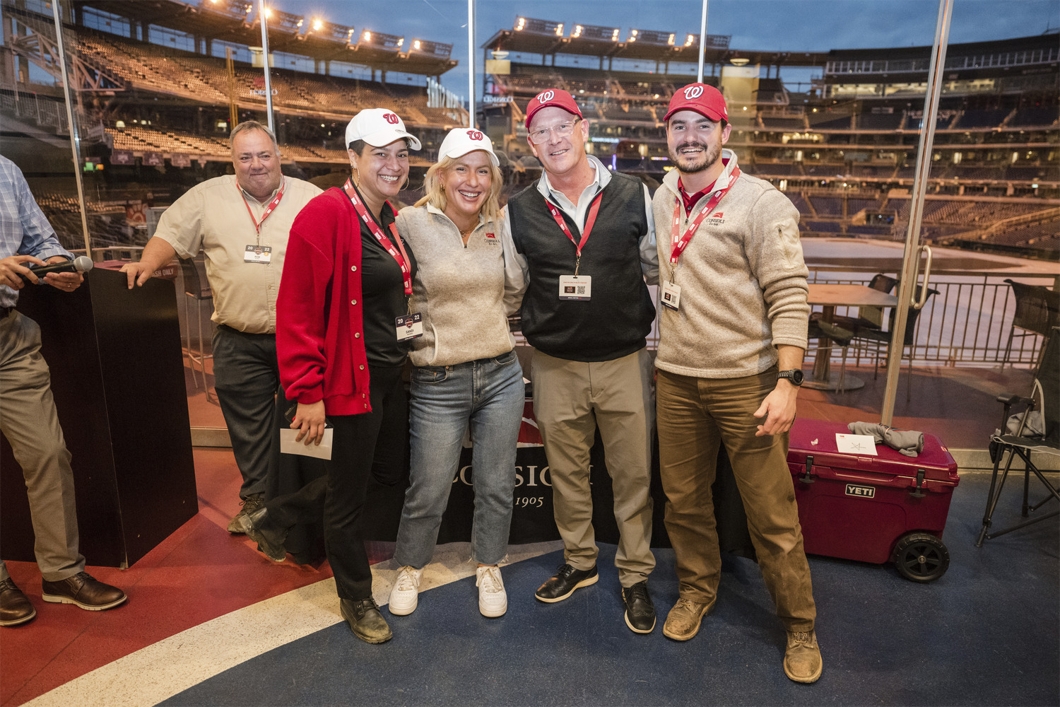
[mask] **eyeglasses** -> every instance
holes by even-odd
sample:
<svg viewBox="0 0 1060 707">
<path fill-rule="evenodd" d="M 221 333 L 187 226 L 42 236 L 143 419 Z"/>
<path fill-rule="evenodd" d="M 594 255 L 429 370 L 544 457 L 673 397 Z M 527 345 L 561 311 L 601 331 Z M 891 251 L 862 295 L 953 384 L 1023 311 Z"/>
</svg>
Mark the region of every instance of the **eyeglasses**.
<svg viewBox="0 0 1060 707">
<path fill-rule="evenodd" d="M 556 137 L 560 139 L 569 138 L 573 133 L 575 125 L 582 119 L 576 119 L 575 121 L 533 131 L 529 135 L 529 139 L 532 144 L 537 145 L 543 144 L 550 139 L 550 135 L 554 133 Z"/>
</svg>

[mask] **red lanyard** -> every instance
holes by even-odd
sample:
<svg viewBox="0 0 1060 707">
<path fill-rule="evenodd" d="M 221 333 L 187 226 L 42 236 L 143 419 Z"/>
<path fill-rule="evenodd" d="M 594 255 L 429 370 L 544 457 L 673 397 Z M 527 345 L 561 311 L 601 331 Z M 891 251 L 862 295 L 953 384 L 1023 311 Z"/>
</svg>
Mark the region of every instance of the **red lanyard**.
<svg viewBox="0 0 1060 707">
<path fill-rule="evenodd" d="M 283 196 L 286 183 L 283 179 L 276 196 L 266 207 L 260 221 L 256 220 L 250 207 L 243 190 L 237 183 L 236 185 L 244 202 L 249 216 L 255 228 L 257 236 L 260 238 L 260 231 L 261 227 L 269 216 L 273 213 L 279 204 Z"/>
<path fill-rule="evenodd" d="M 583 248 L 589 238 L 597 217 L 602 199 L 602 191 L 594 197 L 590 207 L 580 241 L 576 241 L 557 207 L 550 200 L 546 199 L 546 203 L 554 219 L 566 236 L 576 247 L 576 258 L 575 275 L 577 275 Z"/>
<path fill-rule="evenodd" d="M 354 206 L 356 211 L 371 233 L 398 264 L 402 273 L 405 295 L 410 297 L 413 293 L 410 261 L 398 233 L 395 222 L 390 222 L 389 227 L 394 239 L 393 243 L 373 219 L 353 186 L 352 181 L 348 179 L 344 186 L 344 190 Z M 385 204 L 390 207 L 396 218 L 397 211 L 388 200 Z M 398 248 L 393 247 L 395 241 Z"/>
<path fill-rule="evenodd" d="M 716 190 L 702 210 L 682 235 L 679 231 L 683 204 L 679 194 L 673 217 L 672 236 L 672 249 L 670 259 L 670 264 L 676 266 L 682 253 L 686 249 L 702 222 L 717 206 L 734 184 L 740 175 L 740 168 L 735 166 L 729 177 L 728 184 L 722 189 Z"/>
</svg>

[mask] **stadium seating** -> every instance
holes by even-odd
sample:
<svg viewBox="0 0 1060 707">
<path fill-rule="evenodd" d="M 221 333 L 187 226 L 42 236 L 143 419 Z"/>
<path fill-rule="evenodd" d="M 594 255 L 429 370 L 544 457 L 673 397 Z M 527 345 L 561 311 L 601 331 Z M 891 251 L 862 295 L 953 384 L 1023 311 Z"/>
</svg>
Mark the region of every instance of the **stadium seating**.
<svg viewBox="0 0 1060 707">
<path fill-rule="evenodd" d="M 79 51 L 107 67 L 130 88 L 178 96 L 197 102 L 227 104 L 229 100 L 229 80 L 224 60 L 194 54 L 85 29 L 78 32 Z M 390 107 L 403 114 L 407 122 L 414 125 L 453 121 L 445 110 L 428 108 L 426 93 L 422 87 L 388 85 L 377 82 L 334 77 L 274 68 L 269 74 L 274 106 L 278 110 L 299 113 L 310 112 L 328 114 L 346 118 L 367 107 Z M 236 99 L 241 103 L 265 103 L 263 73 L 244 64 L 237 64 L 234 74 Z"/>
<path fill-rule="evenodd" d="M 971 109 L 965 111 L 956 121 L 953 125 L 954 128 L 966 129 L 985 128 L 997 128 L 1011 112 L 1005 109 L 991 109 L 985 110 Z"/>
<path fill-rule="evenodd" d="M 921 94 L 902 77 L 872 78 L 873 92 L 851 86 L 858 77 L 826 77 L 803 93 L 793 92 L 763 64 L 760 76 L 736 122 L 729 146 L 739 152 L 747 172 L 782 186 L 802 216 L 804 234 L 891 238 L 905 231 L 914 169 Z M 162 153 L 167 177 L 178 154 L 204 164 L 228 161 L 228 103 L 234 97 L 241 119 L 262 114 L 266 98 L 263 73 L 245 62 L 236 62 L 233 87 L 225 60 L 78 26 L 72 33 L 74 50 L 91 66 L 102 68 L 121 84 L 112 101 L 101 93 L 85 103 L 82 126 L 94 126 L 89 155 L 107 157 L 107 147 L 139 154 Z M 1037 75 L 1019 78 L 1037 91 L 942 92 L 935 146 L 940 159 L 932 161 L 922 226 L 925 239 L 967 238 L 1014 217 L 1035 214 L 1046 200 L 1060 196 L 1060 174 L 1054 149 L 1059 114 L 1053 86 Z M 660 179 L 667 154 L 661 120 L 675 88 L 693 80 L 687 75 L 611 70 L 611 66 L 631 67 L 609 49 L 575 67 L 516 60 L 513 48 L 512 73 L 486 77 L 491 96 L 512 99 L 514 118 L 539 91 L 556 86 L 571 91 L 591 125 L 595 153 L 613 168 L 642 174 L 646 182 Z M 365 107 L 392 107 L 423 139 L 425 149 L 414 156 L 420 168 L 430 160 L 445 128 L 467 119 L 457 111 L 429 107 L 426 88 L 273 67 L 270 82 L 284 160 L 313 177 L 348 162 L 341 144 L 342 124 Z M 28 100 L 8 77 L 15 76 L 12 49 L 0 47 L 0 115 L 66 138 L 65 109 L 54 88 Z M 524 131 L 488 103 L 489 133 L 507 156 L 505 193 L 526 185 L 540 167 L 527 148 Z M 1020 218 L 1017 225 L 987 236 L 995 244 L 1059 250 L 1057 221 L 1031 224 Z M 47 207 L 73 234 L 81 231 L 75 203 L 70 195 L 50 194 Z M 107 238 L 131 238 L 119 215 L 93 206 L 91 216 Z M 895 213 L 895 223 L 863 222 L 865 211 Z M 106 129 L 101 147 L 97 126 Z M 393 71 L 389 64 L 368 69 Z M 711 75 L 707 83 L 726 83 Z"/>
<path fill-rule="evenodd" d="M 1051 106 L 1032 107 L 1019 109 L 1016 113 L 1008 122 L 1009 127 L 1049 127 L 1057 125 L 1060 115 L 1060 107 L 1055 105 Z"/>
<path fill-rule="evenodd" d="M 860 114 L 857 119 L 858 128 L 862 130 L 896 130 L 901 127 L 904 119 L 904 114 L 900 111 L 896 111 L 891 113 L 883 113 L 869 112 Z"/>
</svg>

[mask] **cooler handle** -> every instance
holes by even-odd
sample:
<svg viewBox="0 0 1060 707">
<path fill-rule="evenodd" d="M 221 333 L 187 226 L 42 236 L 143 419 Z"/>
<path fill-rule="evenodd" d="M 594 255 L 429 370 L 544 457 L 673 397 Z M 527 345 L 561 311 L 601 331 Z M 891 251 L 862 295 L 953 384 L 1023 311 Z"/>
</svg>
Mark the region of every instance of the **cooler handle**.
<svg viewBox="0 0 1060 707">
<path fill-rule="evenodd" d="M 815 479 L 812 477 L 811 473 L 814 458 L 813 455 L 807 455 L 805 462 L 805 474 L 800 477 L 800 481 L 807 484 L 815 483 Z"/>
<path fill-rule="evenodd" d="M 916 484 L 915 488 L 911 490 L 911 496 L 915 498 L 923 498 L 925 495 L 922 490 L 924 481 L 926 474 L 925 469 L 918 467 L 916 477 Z"/>
</svg>

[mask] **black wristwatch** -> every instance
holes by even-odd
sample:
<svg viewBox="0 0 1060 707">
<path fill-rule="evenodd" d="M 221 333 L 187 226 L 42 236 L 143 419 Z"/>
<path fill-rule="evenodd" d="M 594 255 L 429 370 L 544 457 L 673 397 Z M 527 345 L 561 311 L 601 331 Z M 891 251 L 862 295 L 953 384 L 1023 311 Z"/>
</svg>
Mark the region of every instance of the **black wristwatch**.
<svg viewBox="0 0 1060 707">
<path fill-rule="evenodd" d="M 792 384 L 797 387 L 801 386 L 804 380 L 804 375 L 802 371 L 798 369 L 792 369 L 794 370 L 778 371 L 778 379 L 787 379 Z"/>
</svg>

